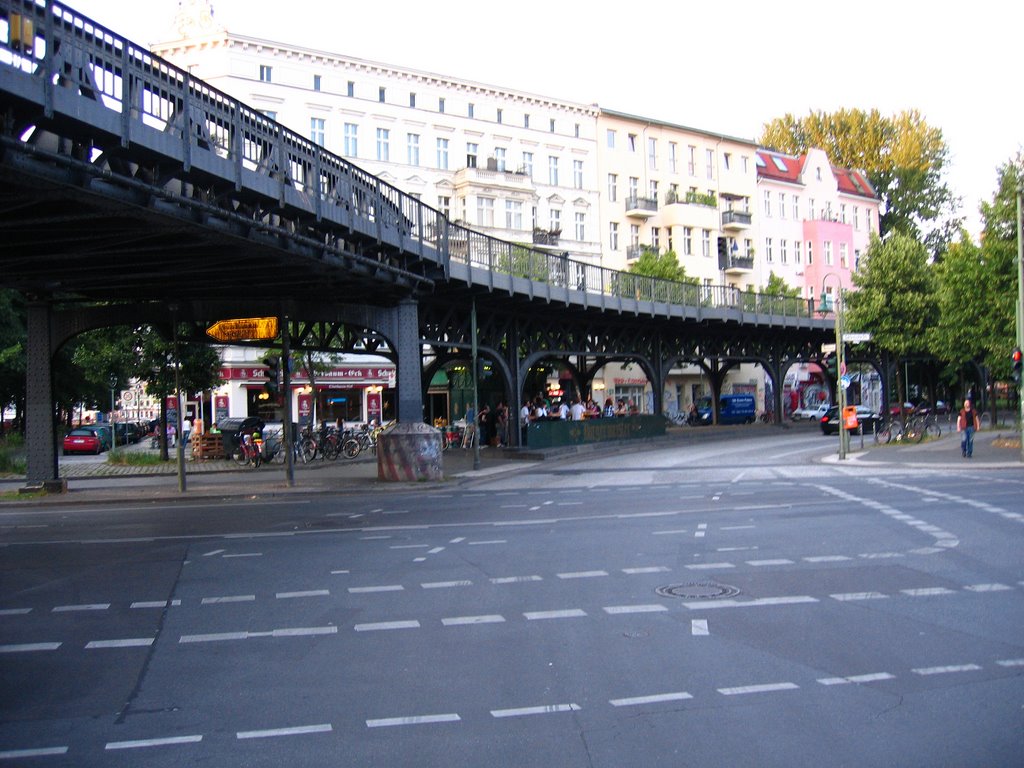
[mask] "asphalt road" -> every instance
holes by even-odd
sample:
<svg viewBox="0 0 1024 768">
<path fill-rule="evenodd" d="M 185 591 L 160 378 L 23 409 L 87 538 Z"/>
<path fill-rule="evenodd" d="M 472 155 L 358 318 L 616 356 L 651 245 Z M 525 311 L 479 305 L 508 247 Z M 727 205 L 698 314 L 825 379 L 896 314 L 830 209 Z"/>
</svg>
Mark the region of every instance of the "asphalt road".
<svg viewBox="0 0 1024 768">
<path fill-rule="evenodd" d="M 795 432 L 534 464 L 462 484 L 271 496 L 80 505 L 66 504 L 0 510 L 0 764 L 52 766 L 478 766 L 1015 766 L 1024 756 L 1024 515 L 1021 510 L 1024 470 L 954 463 L 915 467 L 822 463 L 827 448 L 818 434 Z"/>
</svg>

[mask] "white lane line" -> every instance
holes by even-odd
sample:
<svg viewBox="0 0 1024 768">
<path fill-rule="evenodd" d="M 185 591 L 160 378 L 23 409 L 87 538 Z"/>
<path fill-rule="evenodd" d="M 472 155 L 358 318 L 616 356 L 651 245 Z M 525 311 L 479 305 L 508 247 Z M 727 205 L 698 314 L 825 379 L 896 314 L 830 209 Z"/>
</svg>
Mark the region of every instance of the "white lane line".
<svg viewBox="0 0 1024 768">
<path fill-rule="evenodd" d="M 833 599 L 839 601 L 855 601 L 877 599 L 886 599 L 888 596 L 879 592 L 872 591 L 870 592 L 844 593 L 832 594 L 829 596 Z"/>
<path fill-rule="evenodd" d="M 201 604 L 204 605 L 227 603 L 250 602 L 255 601 L 256 597 L 255 595 L 237 595 L 233 596 L 227 596 L 202 598 Z"/>
<path fill-rule="evenodd" d="M 572 703 L 567 704 L 549 705 L 531 707 L 491 710 L 491 715 L 496 718 L 502 718 L 566 712 L 573 711 L 580 711 L 581 707 L 578 704 Z"/>
<path fill-rule="evenodd" d="M 24 615 L 29 613 L 33 610 L 30 608 L 21 608 L 19 609 L 6 609 L 0 610 L 0 616 L 7 616 Z"/>
<path fill-rule="evenodd" d="M 406 620 L 402 621 L 396 621 L 356 624 L 354 628 L 357 632 L 394 630 L 405 629 L 420 628 L 420 624 L 418 620 Z"/>
<path fill-rule="evenodd" d="M 44 651 L 52 651 L 58 649 L 62 643 L 58 642 L 45 642 L 41 643 L 15 644 L 0 645 L 0 653 L 14 653 Z"/>
<path fill-rule="evenodd" d="M 182 736 L 159 738 L 154 739 L 108 742 L 105 746 L 105 750 L 119 750 L 173 745 L 195 743 L 202 742 L 203 736 L 199 734 Z"/>
<path fill-rule="evenodd" d="M 329 572 L 333 575 L 346 574 L 350 574 L 350 570 L 344 569 L 340 570 L 334 570 Z"/>
<path fill-rule="evenodd" d="M 669 568 L 661 566 L 652 566 L 648 567 L 635 567 L 622 569 L 622 573 L 629 575 L 650 574 L 657 573 L 670 572 Z"/>
<path fill-rule="evenodd" d="M 553 524 L 560 522 L 558 519 L 552 519 L 539 519 L 515 521 L 507 521 L 490 523 L 495 527 L 512 526 L 538 525 Z M 538 508 L 531 508 L 531 511 L 535 509 L 540 509 Z"/>
<path fill-rule="evenodd" d="M 666 702 L 693 699 L 692 695 L 686 692 L 674 692 L 670 693 L 655 694 L 643 696 L 608 700 L 611 705 L 617 707 L 642 705 Z"/>
<path fill-rule="evenodd" d="M 739 530 L 752 529 L 756 527 L 753 525 L 736 525 L 732 526 L 722 526 L 720 530 L 726 531 Z"/>
<path fill-rule="evenodd" d="M 991 584 L 984 584 L 966 585 L 964 589 L 978 593 L 987 592 L 995 592 L 1012 590 L 1013 587 L 1004 584 L 996 583 Z"/>
<path fill-rule="evenodd" d="M 555 574 L 560 579 L 576 579 L 585 578 L 604 577 L 609 575 L 607 571 L 601 570 L 595 570 L 591 571 L 571 572 Z"/>
<path fill-rule="evenodd" d="M 456 581 L 433 582 L 421 583 L 421 588 L 426 589 L 439 589 L 461 587 L 472 586 L 473 582 L 469 580 L 454 580 Z"/>
<path fill-rule="evenodd" d="M 905 556 L 904 553 L 896 552 L 880 552 L 878 553 L 863 553 L 858 555 L 859 558 L 871 560 L 901 558 Z"/>
<path fill-rule="evenodd" d="M 709 636 L 708 620 L 704 619 L 695 619 L 691 621 L 691 635 L 696 636 Z"/>
<path fill-rule="evenodd" d="M 333 729 L 330 723 L 312 725 L 250 731 L 241 731 L 236 733 L 237 739 L 248 739 L 263 738 L 331 732 Z"/>
<path fill-rule="evenodd" d="M 527 576 L 518 576 L 508 577 L 490 578 L 490 583 L 497 585 L 516 583 L 542 581 L 542 577 L 538 575 L 531 575 Z"/>
<path fill-rule="evenodd" d="M 727 696 L 736 695 L 740 695 L 791 690 L 798 689 L 799 686 L 790 682 L 777 683 L 743 686 L 717 689 L 719 693 Z"/>
<path fill-rule="evenodd" d="M 842 562 L 851 560 L 851 557 L 840 555 L 827 555 L 825 556 L 814 556 L 801 558 L 806 562 L 813 563 Z"/>
<path fill-rule="evenodd" d="M 207 552 L 202 555 L 204 557 L 211 557 L 222 553 L 227 550 L 223 549 L 218 549 Z"/>
<path fill-rule="evenodd" d="M 336 634 L 338 630 L 337 626 L 330 625 L 319 627 L 305 627 L 276 629 L 263 632 L 257 631 L 246 631 L 188 635 L 180 636 L 179 644 L 228 641 L 270 637 L 274 638 L 316 636 L 331 634 Z"/>
<path fill-rule="evenodd" d="M 259 557 L 264 555 L 260 551 L 255 553 L 248 553 L 226 554 L 222 557 L 227 558 L 240 558 Z"/>
<path fill-rule="evenodd" d="M 764 598 L 746 601 L 740 601 L 731 599 L 696 601 L 684 602 L 683 605 L 691 609 L 698 610 L 704 608 L 714 609 L 721 608 L 741 608 L 799 604 L 810 603 L 817 603 L 818 599 L 808 596 L 780 596 L 782 597 Z"/>
<path fill-rule="evenodd" d="M 477 546 L 490 545 L 507 544 L 507 540 L 483 540 L 479 541 L 473 541 L 467 542 L 469 546 Z"/>
<path fill-rule="evenodd" d="M 900 590 L 900 593 L 913 597 L 935 596 L 956 594 L 955 590 L 942 587 L 936 587 L 932 588 L 928 588 L 906 589 Z"/>
<path fill-rule="evenodd" d="M 90 641 L 85 645 L 85 649 L 100 649 L 117 648 L 140 647 L 146 647 L 150 646 L 155 642 L 155 638 L 130 638 L 107 640 Z"/>
<path fill-rule="evenodd" d="M 707 527 L 708 527 L 706 523 L 698 524 L 696 532 L 694 534 L 694 538 L 704 538 L 706 535 Z"/>
<path fill-rule="evenodd" d="M 248 639 L 250 633 L 243 631 L 239 632 L 232 632 L 188 635 L 184 635 L 179 638 L 179 644 L 228 641 L 233 640 L 243 640 Z"/>
<path fill-rule="evenodd" d="M 693 564 L 685 566 L 688 570 L 709 570 L 730 569 L 735 568 L 734 564 L 727 562 L 721 562 L 717 563 L 713 563 Z"/>
<path fill-rule="evenodd" d="M 326 589 L 322 589 L 318 590 L 313 590 L 290 592 L 280 592 L 275 595 L 277 599 L 286 599 L 312 597 L 326 596 L 330 596 L 330 591 Z"/>
<path fill-rule="evenodd" d="M 976 664 L 965 664 L 963 665 L 954 665 L 923 668 L 916 668 L 911 670 L 913 673 L 924 676 L 932 675 L 964 672 L 971 671 L 977 671 L 983 668 Z"/>
<path fill-rule="evenodd" d="M 68 752 L 68 746 L 60 746 L 58 747 L 53 747 L 0 751 L 0 760 L 27 758 L 36 757 L 62 755 Z"/>
<path fill-rule="evenodd" d="M 506 621 L 502 615 L 479 615 L 477 616 L 467 616 L 443 618 L 441 623 L 445 626 L 451 626 L 470 625 L 492 623 L 502 623 Z"/>
<path fill-rule="evenodd" d="M 846 684 L 856 684 L 895 679 L 895 676 L 889 673 L 882 672 L 850 676 L 846 677 L 822 678 L 817 680 L 818 683 L 826 686 Z"/>
<path fill-rule="evenodd" d="M 684 534 L 690 532 L 686 529 L 678 529 L 676 530 L 668 530 L 656 531 L 652 532 L 652 535 L 660 536 L 661 535 L 667 535 Z"/>
<path fill-rule="evenodd" d="M 101 603 L 99 604 L 67 605 L 54 607 L 51 612 L 55 613 L 62 612 L 91 611 L 100 611 L 110 609 L 110 603 Z"/>
<path fill-rule="evenodd" d="M 457 537 L 455 538 L 450 540 L 448 544 L 456 544 L 460 543 L 464 541 L 466 537 Z"/>
<path fill-rule="evenodd" d="M 658 612 L 664 612 L 668 610 L 666 606 L 659 604 L 642 604 L 640 605 L 632 605 L 610 606 L 603 607 L 603 610 L 610 615 Z"/>
<path fill-rule="evenodd" d="M 359 537 L 361 541 L 389 540 L 394 537 L 388 535 L 376 535 L 372 536 Z"/>
<path fill-rule="evenodd" d="M 996 664 L 1003 667 L 1017 667 L 1024 666 L 1024 659 L 1008 659 L 1006 660 L 997 660 Z"/>
<path fill-rule="evenodd" d="M 401 585 L 382 585 L 378 586 L 356 587 L 348 587 L 348 592 L 352 594 L 381 593 L 386 592 L 404 591 L 404 587 Z"/>
<path fill-rule="evenodd" d="M 428 544 L 410 544 L 408 545 L 393 545 L 388 548 L 394 550 L 419 549 L 426 549 L 431 546 Z"/>
<path fill-rule="evenodd" d="M 455 713 L 446 713 L 444 714 L 413 716 L 377 719 L 370 719 L 366 720 L 366 724 L 369 728 L 442 723 L 455 722 L 459 722 L 461 719 L 459 715 Z"/>
<path fill-rule="evenodd" d="M 748 565 L 757 567 L 783 565 L 794 564 L 794 561 L 783 558 L 777 559 L 755 560 L 745 561 Z"/>
<path fill-rule="evenodd" d="M 438 546 L 433 548 L 428 551 L 428 554 L 437 554 L 441 552 L 446 548 L 442 546 Z"/>
<path fill-rule="evenodd" d="M 177 607 L 181 605 L 181 600 L 175 599 L 176 600 L 164 601 L 140 601 L 131 603 L 130 608 L 135 609 L 144 609 L 173 607 Z"/>
<path fill-rule="evenodd" d="M 524 617 L 528 620 L 541 620 L 582 617 L 587 616 L 586 612 L 580 609 L 564 609 L 562 610 L 524 612 Z"/>
<path fill-rule="evenodd" d="M 747 551 L 756 550 L 760 547 L 756 546 L 739 546 L 737 547 L 721 547 L 716 549 L 717 552 L 732 552 Z"/>
</svg>

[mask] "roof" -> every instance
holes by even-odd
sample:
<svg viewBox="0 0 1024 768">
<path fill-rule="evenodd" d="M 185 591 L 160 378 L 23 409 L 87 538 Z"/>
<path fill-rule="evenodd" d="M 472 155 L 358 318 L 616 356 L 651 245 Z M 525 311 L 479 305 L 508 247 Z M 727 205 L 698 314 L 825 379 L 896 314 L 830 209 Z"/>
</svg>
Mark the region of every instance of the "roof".
<svg viewBox="0 0 1024 768">
<path fill-rule="evenodd" d="M 795 156 L 759 147 L 756 151 L 757 159 L 757 173 L 759 179 L 768 179 L 800 184 L 802 171 L 807 159 L 806 155 Z M 866 175 L 862 171 L 830 165 L 840 193 L 872 199 L 879 199 Z"/>
</svg>

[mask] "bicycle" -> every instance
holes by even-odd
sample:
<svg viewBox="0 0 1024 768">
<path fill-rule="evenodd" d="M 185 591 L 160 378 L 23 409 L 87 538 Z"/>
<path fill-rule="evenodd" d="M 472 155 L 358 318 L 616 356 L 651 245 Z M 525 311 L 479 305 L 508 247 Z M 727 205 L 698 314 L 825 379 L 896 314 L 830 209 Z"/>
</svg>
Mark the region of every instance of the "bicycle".
<svg viewBox="0 0 1024 768">
<path fill-rule="evenodd" d="M 239 450 L 235 452 L 234 456 L 235 462 L 242 466 L 249 466 L 255 469 L 259 468 L 263 460 L 263 441 L 260 434 L 257 432 L 252 434 L 245 434 L 241 435 L 239 443 Z"/>
</svg>

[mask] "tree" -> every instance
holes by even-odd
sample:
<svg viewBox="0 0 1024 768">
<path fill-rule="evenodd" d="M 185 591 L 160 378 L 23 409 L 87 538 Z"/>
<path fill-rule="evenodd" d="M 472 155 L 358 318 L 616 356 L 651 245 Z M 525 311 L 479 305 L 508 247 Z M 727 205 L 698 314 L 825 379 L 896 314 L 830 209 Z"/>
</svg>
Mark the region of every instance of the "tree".
<svg viewBox="0 0 1024 768">
<path fill-rule="evenodd" d="M 699 283 L 697 279 L 687 277 L 685 267 L 679 264 L 675 251 L 668 251 L 661 253 L 652 248 L 644 247 L 639 258 L 630 265 L 629 272 L 634 274 L 679 282 L 694 284 Z"/>
<path fill-rule="evenodd" d="M 906 401 L 906 391 L 899 362 L 906 356 L 928 353 L 928 330 L 936 323 L 938 307 L 935 291 L 935 277 L 924 245 L 906 234 L 895 232 L 885 241 L 873 236 L 859 271 L 852 275 L 857 290 L 844 292 L 846 327 L 871 333 L 875 345 L 895 356 L 898 390 L 901 404 Z"/>
<path fill-rule="evenodd" d="M 26 329 L 24 299 L 17 291 L 0 289 L 0 424 L 2 424 L 3 415 L 8 407 L 14 406 L 17 414 L 23 413 L 25 396 L 26 359 L 25 352 L 27 336 Z"/>
<path fill-rule="evenodd" d="M 894 232 L 901 232 L 915 238 L 924 240 L 933 254 L 941 253 L 963 221 L 954 215 L 960 203 L 942 179 L 949 163 L 949 150 L 941 131 L 929 126 L 917 110 L 904 111 L 890 117 L 882 116 L 878 110 L 842 109 L 834 113 L 812 112 L 801 118 L 788 113 L 765 124 L 760 141 L 762 145 L 785 153 L 800 154 L 812 148 L 822 148 L 835 165 L 864 171 L 883 203 L 879 226 L 883 238 Z"/>
</svg>

